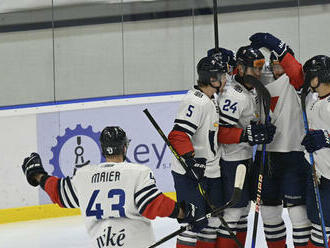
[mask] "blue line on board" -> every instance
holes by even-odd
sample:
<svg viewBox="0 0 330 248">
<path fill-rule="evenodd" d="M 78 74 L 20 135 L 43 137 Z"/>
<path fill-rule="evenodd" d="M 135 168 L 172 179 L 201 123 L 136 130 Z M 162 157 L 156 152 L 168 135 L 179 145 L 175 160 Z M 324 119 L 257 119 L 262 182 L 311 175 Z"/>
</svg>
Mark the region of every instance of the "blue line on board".
<svg viewBox="0 0 330 248">
<path fill-rule="evenodd" d="M 74 103 L 78 103 L 93 102 L 110 100 L 127 99 L 133 98 L 150 97 L 160 96 L 175 95 L 185 94 L 188 91 L 186 90 L 182 91 L 175 91 L 167 92 L 151 93 L 137 94 L 116 96 L 100 97 L 92 98 L 80 99 L 66 100 L 54 102 L 47 102 L 37 103 L 18 105 L 0 107 L 0 111 L 3 110 L 20 109 L 37 107 L 52 106 L 70 104 Z"/>
</svg>

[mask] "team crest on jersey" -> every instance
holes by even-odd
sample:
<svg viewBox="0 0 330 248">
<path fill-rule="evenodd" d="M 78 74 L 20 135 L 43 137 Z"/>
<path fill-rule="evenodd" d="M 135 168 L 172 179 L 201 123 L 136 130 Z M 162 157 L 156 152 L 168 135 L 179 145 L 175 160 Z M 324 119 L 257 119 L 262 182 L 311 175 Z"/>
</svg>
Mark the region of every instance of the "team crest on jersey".
<svg viewBox="0 0 330 248">
<path fill-rule="evenodd" d="M 105 161 L 101 153 L 101 148 L 98 141 L 100 132 L 94 132 L 91 125 L 86 128 L 82 128 L 81 124 L 78 124 L 75 129 L 66 128 L 63 136 L 56 136 L 57 144 L 51 148 L 53 154 L 53 158 L 49 160 L 49 163 L 55 168 L 51 174 L 58 177 L 73 176 L 75 169 L 91 163 L 98 164 Z"/>
</svg>

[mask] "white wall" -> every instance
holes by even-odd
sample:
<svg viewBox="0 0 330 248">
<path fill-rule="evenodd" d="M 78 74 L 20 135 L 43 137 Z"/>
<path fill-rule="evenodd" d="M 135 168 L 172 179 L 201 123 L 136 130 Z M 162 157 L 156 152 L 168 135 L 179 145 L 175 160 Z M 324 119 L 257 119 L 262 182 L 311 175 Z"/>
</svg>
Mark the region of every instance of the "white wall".
<svg viewBox="0 0 330 248">
<path fill-rule="evenodd" d="M 12 208 L 22 206 L 37 205 L 38 201 L 38 188 L 33 188 L 27 183 L 21 167 L 24 158 L 32 152 L 37 150 L 36 119 L 36 114 L 30 115 L 0 117 L 0 178 L 1 176 L 0 185 L 0 209 L 5 208 Z"/>
</svg>

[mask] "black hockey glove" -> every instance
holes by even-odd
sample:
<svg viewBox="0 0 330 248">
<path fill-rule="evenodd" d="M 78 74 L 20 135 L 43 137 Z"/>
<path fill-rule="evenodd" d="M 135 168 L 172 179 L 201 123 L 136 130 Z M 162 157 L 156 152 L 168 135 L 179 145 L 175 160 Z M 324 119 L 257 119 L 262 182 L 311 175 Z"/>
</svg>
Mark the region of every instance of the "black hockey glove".
<svg viewBox="0 0 330 248">
<path fill-rule="evenodd" d="M 197 214 L 199 210 L 198 207 L 191 203 L 187 203 L 184 201 L 181 202 L 176 204 L 183 210 L 185 218 L 181 219 L 177 219 L 179 223 L 188 223 L 192 224 L 192 228 L 191 231 L 194 232 L 200 232 L 203 228 L 207 226 L 208 222 L 209 221 L 205 218 L 197 222 L 195 222 L 197 219 L 198 214 Z M 199 213 L 199 216 L 201 216 L 201 213 Z"/>
<path fill-rule="evenodd" d="M 252 46 L 258 49 L 262 47 L 265 47 L 271 51 L 275 51 L 279 57 L 282 56 L 287 49 L 287 47 L 285 43 L 276 37 L 271 34 L 267 33 L 256 33 L 249 38 L 249 39 L 251 42 L 251 46 Z"/>
<path fill-rule="evenodd" d="M 25 158 L 23 163 L 22 166 L 23 173 L 24 173 L 26 177 L 29 184 L 35 187 L 39 185 L 39 182 L 36 181 L 35 176 L 38 174 L 42 174 L 47 175 L 48 173 L 44 170 L 41 159 L 38 153 L 31 153 L 31 155 L 30 156 Z"/>
<path fill-rule="evenodd" d="M 326 130 L 310 130 L 305 136 L 303 139 L 303 141 L 301 143 L 306 149 L 309 153 L 312 153 L 316 151 L 325 147 L 330 148 L 330 139 L 329 132 Z"/>
<path fill-rule="evenodd" d="M 187 172 L 192 178 L 198 180 L 198 181 L 204 176 L 206 165 L 206 159 L 204 158 L 194 158 L 191 153 L 189 153 L 182 156 L 184 159 L 189 169 L 193 171 L 197 177 L 196 179 L 191 173 Z"/>
<path fill-rule="evenodd" d="M 276 127 L 272 124 L 260 124 L 252 123 L 246 127 L 241 136 L 240 142 L 247 142 L 252 146 L 258 144 L 267 144 L 272 142 L 276 129 Z"/>
<path fill-rule="evenodd" d="M 195 215 L 196 217 L 196 213 L 197 207 L 191 203 L 186 203 L 185 201 L 181 201 L 183 202 L 177 203 L 179 208 L 183 210 L 184 214 L 184 218 L 178 220 L 179 223 L 191 223 L 195 221 L 196 220 Z"/>
</svg>

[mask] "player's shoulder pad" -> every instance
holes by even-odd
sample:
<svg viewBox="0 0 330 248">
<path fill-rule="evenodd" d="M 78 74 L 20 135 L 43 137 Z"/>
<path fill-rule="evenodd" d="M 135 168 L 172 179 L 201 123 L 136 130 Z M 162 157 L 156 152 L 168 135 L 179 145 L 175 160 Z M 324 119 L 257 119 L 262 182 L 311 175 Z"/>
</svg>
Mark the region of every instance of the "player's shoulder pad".
<svg viewBox="0 0 330 248">
<path fill-rule="evenodd" d="M 240 84 L 236 83 L 237 84 L 233 84 L 229 87 L 228 88 L 224 94 L 220 96 L 220 102 L 221 100 L 222 99 L 230 99 L 235 100 L 238 102 L 244 102 L 246 98 L 247 100 L 248 94 L 247 96 L 246 92 Z"/>
<path fill-rule="evenodd" d="M 135 170 L 143 173 L 144 172 L 152 172 L 152 170 L 147 166 L 143 164 L 133 163 L 127 162 L 127 165 L 131 167 L 131 168 Z"/>
<path fill-rule="evenodd" d="M 184 101 L 188 103 L 193 103 L 195 105 L 202 105 L 206 104 L 210 100 L 204 93 L 199 90 L 195 89 L 191 89 L 186 95 L 185 94 Z"/>
</svg>

